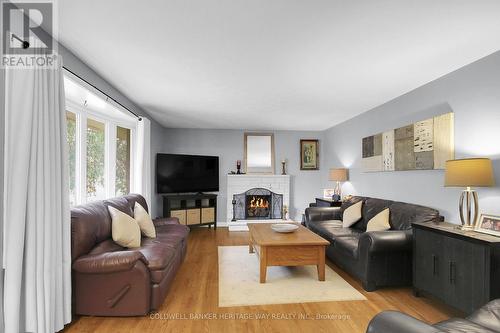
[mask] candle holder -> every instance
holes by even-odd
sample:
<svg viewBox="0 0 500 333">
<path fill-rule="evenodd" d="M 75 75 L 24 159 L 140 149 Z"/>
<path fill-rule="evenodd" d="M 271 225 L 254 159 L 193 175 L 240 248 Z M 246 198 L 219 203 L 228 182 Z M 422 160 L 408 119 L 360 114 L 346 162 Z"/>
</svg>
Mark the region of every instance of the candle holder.
<svg viewBox="0 0 500 333">
<path fill-rule="evenodd" d="M 236 163 L 237 170 L 237 174 L 241 174 L 241 160 L 237 160 Z"/>
<path fill-rule="evenodd" d="M 280 174 L 285 175 L 286 175 L 286 160 L 284 160 L 281 162 L 282 166 L 282 173 Z"/>
</svg>

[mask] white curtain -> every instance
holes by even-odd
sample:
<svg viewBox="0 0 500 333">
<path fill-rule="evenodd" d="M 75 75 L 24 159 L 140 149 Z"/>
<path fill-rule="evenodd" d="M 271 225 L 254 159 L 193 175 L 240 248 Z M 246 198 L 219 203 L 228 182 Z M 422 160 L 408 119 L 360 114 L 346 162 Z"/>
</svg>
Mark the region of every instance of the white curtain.
<svg viewBox="0 0 500 333">
<path fill-rule="evenodd" d="M 0 332 L 4 332 L 3 307 L 3 277 L 3 270 L 4 266 L 3 261 L 3 228 L 4 224 L 3 220 L 4 216 L 4 204 L 3 196 L 4 172 L 4 146 L 5 114 L 4 110 L 5 104 L 5 82 L 4 69 L 0 69 Z"/>
<path fill-rule="evenodd" d="M 138 120 L 137 127 L 137 150 L 134 168 L 135 172 L 134 181 L 134 187 L 132 192 L 142 194 L 150 207 L 151 205 L 151 188 L 152 190 L 151 181 L 151 136 L 150 132 L 151 124 L 149 119 L 142 117 L 142 120 Z"/>
<path fill-rule="evenodd" d="M 56 69 L 6 69 L 6 112 L 4 210 L 5 208 L 5 268 L 4 287 L 5 333 L 29 332 L 53 332 L 61 330 L 65 324 L 71 322 L 71 266 L 68 161 L 66 142 L 65 102 L 61 59 L 58 57 Z"/>
</svg>

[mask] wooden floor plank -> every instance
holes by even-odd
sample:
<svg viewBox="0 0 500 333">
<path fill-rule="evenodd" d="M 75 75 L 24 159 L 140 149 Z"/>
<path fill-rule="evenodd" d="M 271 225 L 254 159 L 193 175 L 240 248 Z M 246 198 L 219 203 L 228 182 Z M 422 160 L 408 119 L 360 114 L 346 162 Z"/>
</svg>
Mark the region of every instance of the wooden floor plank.
<svg viewBox="0 0 500 333">
<path fill-rule="evenodd" d="M 225 228 L 212 229 L 198 228 L 191 231 L 188 242 L 188 254 L 176 277 L 169 293 L 157 315 L 125 318 L 87 317 L 76 318 L 64 331 L 69 333 L 152 332 L 313 332 L 365 332 L 369 320 L 381 310 L 399 310 L 430 323 L 440 321 L 459 314 L 447 306 L 424 297 L 417 298 L 413 296 L 410 288 L 392 288 L 382 289 L 375 292 L 364 292 L 360 283 L 328 261 L 326 263 L 368 299 L 364 301 L 347 301 L 234 307 L 218 308 L 218 246 L 248 245 L 248 232 L 230 232 Z M 270 319 L 261 319 L 267 315 Z M 289 319 L 282 319 L 288 314 Z M 210 319 L 214 315 L 218 319 Z"/>
</svg>

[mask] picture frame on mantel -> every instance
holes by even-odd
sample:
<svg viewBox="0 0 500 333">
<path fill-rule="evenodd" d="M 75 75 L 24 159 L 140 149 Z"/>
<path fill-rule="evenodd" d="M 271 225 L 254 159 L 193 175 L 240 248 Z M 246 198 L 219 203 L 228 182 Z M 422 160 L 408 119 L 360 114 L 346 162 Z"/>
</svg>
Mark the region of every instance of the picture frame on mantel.
<svg viewBox="0 0 500 333">
<path fill-rule="evenodd" d="M 300 170 L 319 170 L 319 140 L 315 139 L 300 139 Z"/>
</svg>

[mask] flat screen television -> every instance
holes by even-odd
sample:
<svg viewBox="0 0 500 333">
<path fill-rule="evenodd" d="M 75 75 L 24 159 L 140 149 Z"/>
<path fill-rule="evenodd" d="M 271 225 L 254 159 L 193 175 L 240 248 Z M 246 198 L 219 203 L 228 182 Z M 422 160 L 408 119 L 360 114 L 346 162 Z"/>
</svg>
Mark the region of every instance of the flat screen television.
<svg viewBox="0 0 500 333">
<path fill-rule="evenodd" d="M 172 154 L 157 154 L 156 163 L 156 188 L 158 193 L 176 193 L 199 192 L 204 192 L 219 191 L 219 156 L 213 156 L 186 155 Z"/>
</svg>

